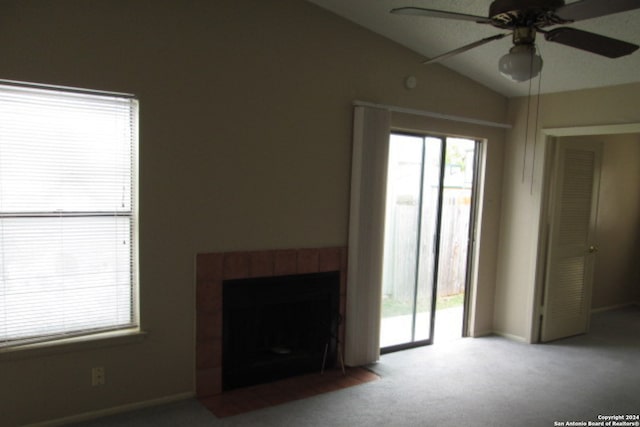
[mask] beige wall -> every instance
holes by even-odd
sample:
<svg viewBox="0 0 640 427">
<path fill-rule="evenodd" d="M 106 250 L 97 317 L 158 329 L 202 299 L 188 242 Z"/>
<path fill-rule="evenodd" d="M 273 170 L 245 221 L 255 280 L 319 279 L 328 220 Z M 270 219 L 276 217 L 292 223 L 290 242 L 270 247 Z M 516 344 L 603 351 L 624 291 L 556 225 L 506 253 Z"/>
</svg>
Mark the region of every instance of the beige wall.
<svg viewBox="0 0 640 427">
<path fill-rule="evenodd" d="M 543 203 L 543 182 L 547 151 L 545 129 L 560 128 L 593 127 L 597 130 L 598 126 L 640 123 L 640 109 L 636 108 L 640 93 L 640 83 L 613 87 L 545 95 L 540 98 L 540 116 L 536 118 L 536 98 L 531 99 L 531 108 L 527 108 L 528 98 L 511 99 L 509 103 L 509 120 L 514 126 L 507 136 L 505 147 L 502 207 L 494 318 L 494 330 L 498 333 L 525 341 L 536 340 L 536 326 L 533 320 L 537 296 L 535 283 L 541 272 L 542 263 L 537 263 L 540 248 L 538 241 Z M 529 111 L 529 132 L 526 132 L 527 111 Z"/>
<path fill-rule="evenodd" d="M 141 342 L 82 349 L 72 346 L 65 352 L 0 355 L 0 410 L 3 425 L 18 425 L 194 391 L 194 260 L 197 252 L 332 246 L 347 244 L 351 143 L 352 100 L 358 99 L 498 122 L 506 121 L 507 99 L 439 66 L 423 67 L 417 55 L 301 0 L 243 1 L 226 2 L 171 0 L 58 0 L 54 1 L 16 0 L 0 2 L 0 78 L 134 93 L 140 97 L 140 286 L 142 325 L 149 335 Z M 487 184 L 491 202 L 498 203 L 502 166 L 501 141 L 491 141 L 487 162 L 492 172 Z M 490 324 L 495 257 L 489 257 L 483 271 L 482 324 Z M 105 366 L 107 385 L 95 389 L 89 386 L 91 366 Z M 495 247 L 498 208 L 487 218 L 487 245 Z M 419 86 L 411 92 L 402 86 L 406 75 L 416 75 Z"/>
</svg>

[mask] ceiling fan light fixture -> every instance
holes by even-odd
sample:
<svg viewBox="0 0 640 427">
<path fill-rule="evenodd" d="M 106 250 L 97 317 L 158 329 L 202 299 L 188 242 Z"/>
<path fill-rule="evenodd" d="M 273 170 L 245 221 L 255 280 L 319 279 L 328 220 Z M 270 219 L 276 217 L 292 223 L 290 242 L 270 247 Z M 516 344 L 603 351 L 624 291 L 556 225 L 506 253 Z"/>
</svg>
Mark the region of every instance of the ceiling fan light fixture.
<svg viewBox="0 0 640 427">
<path fill-rule="evenodd" d="M 508 79 L 518 82 L 524 82 L 538 76 L 542 68 L 543 62 L 541 57 L 536 51 L 535 45 L 531 44 L 520 44 L 512 47 L 508 53 L 500 58 L 498 66 L 500 73 Z"/>
</svg>

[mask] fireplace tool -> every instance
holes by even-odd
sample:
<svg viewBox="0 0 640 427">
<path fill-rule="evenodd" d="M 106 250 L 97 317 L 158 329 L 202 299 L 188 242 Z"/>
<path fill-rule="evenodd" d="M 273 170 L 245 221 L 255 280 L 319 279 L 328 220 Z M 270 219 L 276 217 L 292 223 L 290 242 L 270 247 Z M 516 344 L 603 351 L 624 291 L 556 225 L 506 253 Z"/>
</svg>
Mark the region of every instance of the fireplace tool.
<svg viewBox="0 0 640 427">
<path fill-rule="evenodd" d="M 327 356 L 329 347 L 331 340 L 335 340 L 338 355 L 341 365 L 343 375 L 347 375 L 346 374 L 343 355 L 342 354 L 341 343 L 338 336 L 339 326 L 342 321 L 342 317 L 339 313 L 335 313 L 334 317 L 335 327 L 330 329 L 331 331 L 327 340 L 325 346 L 322 365 L 321 370 L 321 374 L 323 374 L 325 369 Z M 334 334 L 334 330 L 336 331 Z"/>
</svg>

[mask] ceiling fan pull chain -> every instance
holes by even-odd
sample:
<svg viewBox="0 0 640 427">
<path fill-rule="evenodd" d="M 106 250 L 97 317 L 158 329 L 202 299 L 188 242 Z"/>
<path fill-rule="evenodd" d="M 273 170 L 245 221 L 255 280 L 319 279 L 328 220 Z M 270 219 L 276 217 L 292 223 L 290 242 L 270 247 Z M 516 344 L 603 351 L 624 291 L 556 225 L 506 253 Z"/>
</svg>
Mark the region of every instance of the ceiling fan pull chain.
<svg viewBox="0 0 640 427">
<path fill-rule="evenodd" d="M 522 183 L 526 182 L 525 181 L 527 150 L 528 146 L 529 124 L 530 112 L 531 101 L 532 79 L 529 79 L 529 84 L 527 102 L 527 114 L 525 130 L 525 137 L 523 158 L 522 169 Z M 533 69 L 534 51 L 530 49 L 529 56 L 529 61 L 530 75 Z"/>
<path fill-rule="evenodd" d="M 537 139 L 539 127 L 539 116 L 541 100 L 541 91 L 542 73 L 541 69 L 538 77 L 537 100 L 536 110 L 535 129 L 533 151 L 532 168 L 531 172 L 530 195 L 533 195 L 533 187 L 534 175 L 536 160 L 536 155 Z"/>
</svg>

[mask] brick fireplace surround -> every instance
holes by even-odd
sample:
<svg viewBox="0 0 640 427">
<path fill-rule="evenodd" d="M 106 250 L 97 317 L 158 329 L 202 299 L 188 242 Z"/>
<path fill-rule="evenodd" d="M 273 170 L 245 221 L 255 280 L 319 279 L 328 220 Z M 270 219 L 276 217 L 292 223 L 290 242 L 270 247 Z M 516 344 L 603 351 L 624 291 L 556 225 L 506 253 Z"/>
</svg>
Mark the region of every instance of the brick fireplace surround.
<svg viewBox="0 0 640 427">
<path fill-rule="evenodd" d="M 222 285 L 225 280 L 313 273 L 335 271 L 340 271 L 340 313 L 344 319 L 346 299 L 347 247 L 331 247 L 327 248 L 312 248 L 197 254 L 196 264 L 196 396 L 203 397 L 222 394 Z M 340 345 L 344 346 L 344 321 L 339 328 Z"/>
</svg>

